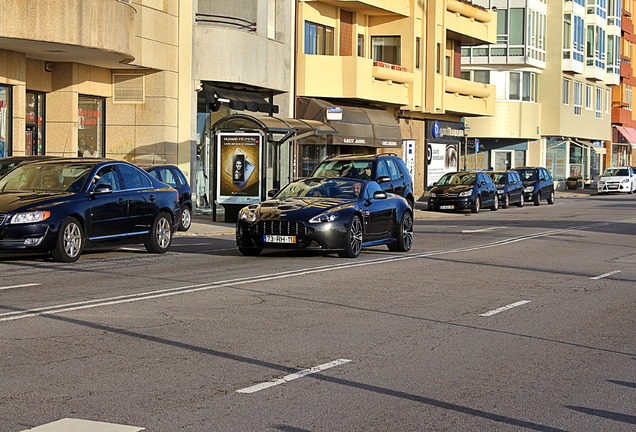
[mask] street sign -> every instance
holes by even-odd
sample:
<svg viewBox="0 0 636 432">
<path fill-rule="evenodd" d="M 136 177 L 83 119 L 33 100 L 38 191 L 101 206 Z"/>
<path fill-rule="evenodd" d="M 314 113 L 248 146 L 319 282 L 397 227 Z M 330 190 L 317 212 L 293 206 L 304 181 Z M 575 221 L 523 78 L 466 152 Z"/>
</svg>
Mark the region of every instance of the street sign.
<svg viewBox="0 0 636 432">
<path fill-rule="evenodd" d="M 475 139 L 475 151 L 476 153 L 479 152 L 479 139 Z"/>
</svg>

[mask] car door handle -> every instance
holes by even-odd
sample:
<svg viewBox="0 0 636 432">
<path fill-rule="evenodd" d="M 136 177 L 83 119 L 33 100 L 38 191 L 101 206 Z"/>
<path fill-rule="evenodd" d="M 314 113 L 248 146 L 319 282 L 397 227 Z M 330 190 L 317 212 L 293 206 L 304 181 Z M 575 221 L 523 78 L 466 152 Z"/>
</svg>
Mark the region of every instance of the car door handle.
<svg viewBox="0 0 636 432">
<path fill-rule="evenodd" d="M 119 198 L 118 200 L 118 204 L 121 206 L 125 205 L 127 202 L 127 200 L 123 198 Z"/>
</svg>

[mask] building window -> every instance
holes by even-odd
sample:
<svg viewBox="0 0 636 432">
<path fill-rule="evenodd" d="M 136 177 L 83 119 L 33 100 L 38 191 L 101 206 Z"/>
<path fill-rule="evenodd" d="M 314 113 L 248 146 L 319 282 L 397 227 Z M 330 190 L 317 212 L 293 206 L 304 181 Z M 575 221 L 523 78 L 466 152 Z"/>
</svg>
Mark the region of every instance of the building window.
<svg viewBox="0 0 636 432">
<path fill-rule="evenodd" d="M 27 91 L 26 94 L 26 120 L 25 155 L 45 155 L 45 94 Z"/>
<path fill-rule="evenodd" d="M 401 49 L 400 36 L 372 36 L 371 39 L 373 58 L 374 61 L 380 61 L 392 64 L 399 65 L 401 64 Z"/>
<path fill-rule="evenodd" d="M 608 114 L 609 114 L 609 108 L 611 103 L 611 99 L 610 90 L 606 89 L 605 108 L 605 113 Z"/>
<path fill-rule="evenodd" d="M 462 71 L 461 74 L 461 79 L 464 80 L 469 80 L 471 79 L 471 75 L 470 71 Z"/>
<path fill-rule="evenodd" d="M 517 72 L 510 72 L 509 87 L 509 100 L 521 100 L 521 73 Z"/>
<path fill-rule="evenodd" d="M 631 111 L 632 107 L 632 86 L 630 85 L 625 85 L 625 91 L 624 100 L 627 105 L 626 108 L 627 109 Z"/>
<path fill-rule="evenodd" d="M 530 72 L 523 72 L 522 79 L 522 100 L 528 102 L 536 102 L 537 98 L 537 77 L 536 73 Z"/>
<path fill-rule="evenodd" d="M 420 37 L 416 37 L 415 56 L 415 65 L 416 69 L 421 69 L 421 39 Z M 464 55 L 464 52 L 462 47 L 462 55 Z"/>
<path fill-rule="evenodd" d="M 593 97 L 593 87 L 590 85 L 586 85 L 586 90 L 585 105 L 587 110 L 592 110 L 593 108 L 593 101 L 592 103 Z"/>
<path fill-rule="evenodd" d="M 581 82 L 575 81 L 574 84 L 574 114 L 579 116 L 582 115 L 582 91 L 583 85 Z"/>
<path fill-rule="evenodd" d="M 571 80 L 564 78 L 563 80 L 563 84 L 562 103 L 565 105 L 569 105 L 570 91 L 570 82 Z"/>
<path fill-rule="evenodd" d="M 277 5 L 277 0 L 268 0 L 268 13 L 267 34 L 268 39 L 276 39 L 276 27 Z"/>
<path fill-rule="evenodd" d="M 474 73 L 474 81 L 486 84 L 490 84 L 490 71 L 488 70 L 475 70 Z"/>
<path fill-rule="evenodd" d="M 437 43 L 436 62 L 436 73 L 440 74 L 441 72 L 441 44 L 439 43 Z"/>
<path fill-rule="evenodd" d="M 504 8 L 497 9 L 497 44 L 506 44 L 508 41 L 508 9 Z"/>
<path fill-rule="evenodd" d="M 357 55 L 360 57 L 364 57 L 364 35 L 362 34 L 358 34 L 357 39 Z"/>
<path fill-rule="evenodd" d="M 104 157 L 105 153 L 105 128 L 104 113 L 105 99 L 80 95 L 78 98 L 78 157 Z"/>
<path fill-rule="evenodd" d="M 322 55 L 334 55 L 334 28 L 310 22 L 305 22 L 305 54 Z"/>
<path fill-rule="evenodd" d="M 12 87 L 0 85 L 0 158 L 6 157 L 11 155 L 12 135 Z"/>
<path fill-rule="evenodd" d="M 603 90 L 597 87 L 596 92 L 596 118 L 598 119 L 602 119 L 603 99 Z M 631 94 L 631 90 L 630 88 L 630 92 Z M 631 96 L 630 99 L 631 101 Z M 631 105 L 630 108 L 631 110 Z"/>
<path fill-rule="evenodd" d="M 524 31 L 525 29 L 525 9 L 521 8 L 510 8 L 510 24 L 509 45 L 524 45 L 525 37 Z"/>
</svg>

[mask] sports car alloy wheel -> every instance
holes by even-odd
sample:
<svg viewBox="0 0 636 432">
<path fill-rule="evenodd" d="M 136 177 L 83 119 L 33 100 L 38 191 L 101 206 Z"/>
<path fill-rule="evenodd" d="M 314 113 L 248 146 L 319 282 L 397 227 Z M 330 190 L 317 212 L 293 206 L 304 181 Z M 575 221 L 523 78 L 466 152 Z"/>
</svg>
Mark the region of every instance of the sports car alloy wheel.
<svg viewBox="0 0 636 432">
<path fill-rule="evenodd" d="M 60 234 L 56 243 L 56 247 L 52 252 L 53 257 L 56 261 L 65 262 L 74 262 L 78 260 L 83 248 L 83 242 L 84 244 L 82 228 L 79 223 L 75 218 L 69 217 L 63 223 L 60 228 Z"/>
<path fill-rule="evenodd" d="M 355 215 L 351 219 L 347 233 L 347 242 L 345 250 L 339 252 L 339 256 L 347 258 L 354 258 L 358 257 L 361 251 L 363 233 L 361 220 L 359 216 Z"/>
<path fill-rule="evenodd" d="M 400 225 L 400 236 L 397 241 L 388 245 L 389 250 L 393 251 L 406 252 L 410 250 L 412 246 L 413 240 L 413 219 L 410 213 L 405 212 L 402 218 Z"/>
<path fill-rule="evenodd" d="M 182 231 L 186 231 L 190 228 L 192 220 L 192 217 L 191 212 L 188 206 L 184 205 L 181 209 L 181 214 L 179 230 Z"/>
</svg>

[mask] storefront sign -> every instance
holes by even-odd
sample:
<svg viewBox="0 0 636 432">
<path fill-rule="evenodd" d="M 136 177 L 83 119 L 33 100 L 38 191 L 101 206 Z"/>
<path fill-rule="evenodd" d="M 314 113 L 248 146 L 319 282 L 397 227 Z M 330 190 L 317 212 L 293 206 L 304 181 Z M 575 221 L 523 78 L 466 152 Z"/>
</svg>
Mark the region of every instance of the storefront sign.
<svg viewBox="0 0 636 432">
<path fill-rule="evenodd" d="M 403 159 L 410 175 L 412 179 L 414 176 L 415 154 L 415 140 L 403 140 Z"/>
<path fill-rule="evenodd" d="M 257 133 L 217 133 L 217 199 L 219 203 L 232 204 L 247 204 L 260 201 L 262 149 L 263 139 L 262 135 Z"/>
<path fill-rule="evenodd" d="M 327 107 L 326 110 L 326 119 L 329 120 L 342 120 L 343 111 L 343 107 Z"/>
<path fill-rule="evenodd" d="M 435 183 L 446 173 L 458 170 L 458 150 L 457 145 L 451 144 L 433 143 L 429 142 L 427 146 L 427 158 L 428 166 L 427 185 L 431 186 Z"/>
</svg>

